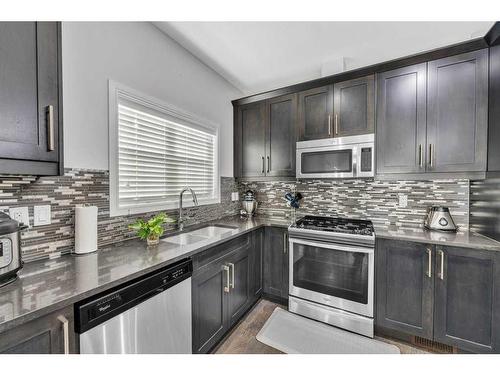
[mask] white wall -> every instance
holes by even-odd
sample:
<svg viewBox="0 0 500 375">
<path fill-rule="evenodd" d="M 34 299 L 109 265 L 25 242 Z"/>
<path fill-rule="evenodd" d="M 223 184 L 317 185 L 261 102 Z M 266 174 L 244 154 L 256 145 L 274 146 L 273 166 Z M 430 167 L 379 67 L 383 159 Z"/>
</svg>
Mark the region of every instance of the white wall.
<svg viewBox="0 0 500 375">
<path fill-rule="evenodd" d="M 220 176 L 233 176 L 233 120 L 231 100 L 239 97 L 243 94 L 150 23 L 140 22 L 63 22 L 62 29 L 64 147 L 65 167 L 72 168 L 99 169 L 108 170 L 108 80 L 111 79 L 219 125 L 220 129 Z"/>
</svg>

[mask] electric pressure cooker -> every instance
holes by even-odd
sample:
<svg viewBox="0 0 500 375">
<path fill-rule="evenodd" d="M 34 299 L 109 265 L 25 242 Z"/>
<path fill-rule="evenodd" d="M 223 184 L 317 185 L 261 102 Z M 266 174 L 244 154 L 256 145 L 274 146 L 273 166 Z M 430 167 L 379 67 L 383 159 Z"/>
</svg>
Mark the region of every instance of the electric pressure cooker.
<svg viewBox="0 0 500 375">
<path fill-rule="evenodd" d="M 13 281 L 17 278 L 17 273 L 22 267 L 23 263 L 21 259 L 20 232 L 27 227 L 22 225 L 21 225 L 16 221 L 10 218 L 7 214 L 0 212 L 0 287 L 5 285 Z"/>
</svg>

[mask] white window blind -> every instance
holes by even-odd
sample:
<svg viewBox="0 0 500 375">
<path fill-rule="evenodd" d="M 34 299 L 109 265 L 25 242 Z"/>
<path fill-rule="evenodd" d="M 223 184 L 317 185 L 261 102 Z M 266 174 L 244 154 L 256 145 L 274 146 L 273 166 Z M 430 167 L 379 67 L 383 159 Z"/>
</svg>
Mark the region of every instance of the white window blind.
<svg viewBox="0 0 500 375">
<path fill-rule="evenodd" d="M 200 203 L 210 203 L 217 199 L 218 189 L 216 165 L 217 139 L 216 131 L 190 122 L 183 118 L 177 118 L 170 112 L 165 114 L 158 108 L 149 107 L 127 99 L 118 97 L 117 104 L 117 121 L 118 125 L 117 140 L 118 151 L 116 199 L 117 211 L 129 209 L 136 207 L 151 207 L 140 212 L 158 210 L 160 206 L 173 207 L 177 204 L 180 190 L 188 185 L 194 190 Z"/>
</svg>

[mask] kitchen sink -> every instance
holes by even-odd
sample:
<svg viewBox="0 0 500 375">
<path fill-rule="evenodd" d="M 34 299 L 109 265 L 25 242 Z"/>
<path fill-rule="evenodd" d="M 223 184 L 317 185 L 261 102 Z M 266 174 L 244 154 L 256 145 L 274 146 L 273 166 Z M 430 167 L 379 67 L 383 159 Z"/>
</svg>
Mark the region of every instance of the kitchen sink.
<svg viewBox="0 0 500 375">
<path fill-rule="evenodd" d="M 198 242 L 205 241 L 222 237 L 233 232 L 236 227 L 227 226 L 221 225 L 209 225 L 197 229 L 168 237 L 161 240 L 165 242 L 180 245 L 190 245 L 194 244 Z"/>
</svg>

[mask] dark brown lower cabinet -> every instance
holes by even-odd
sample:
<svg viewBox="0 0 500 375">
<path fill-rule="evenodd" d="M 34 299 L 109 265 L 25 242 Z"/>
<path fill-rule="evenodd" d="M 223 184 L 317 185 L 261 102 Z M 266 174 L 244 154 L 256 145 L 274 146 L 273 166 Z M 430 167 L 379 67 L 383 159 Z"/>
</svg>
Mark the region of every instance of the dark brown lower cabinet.
<svg viewBox="0 0 500 375">
<path fill-rule="evenodd" d="M 468 351 L 481 353 L 500 352 L 500 265 L 498 252 L 436 246 L 436 261 L 434 330 L 434 339 L 439 342 L 455 346 Z"/>
<path fill-rule="evenodd" d="M 274 227 L 265 227 L 265 234 L 264 257 L 263 263 L 264 275 L 263 292 L 267 295 L 282 300 L 288 299 L 289 283 L 289 265 L 288 242 L 288 232 L 286 228 Z"/>
<path fill-rule="evenodd" d="M 432 276 L 433 268 L 433 262 L 429 255 L 430 246 L 420 243 L 392 240 L 378 240 L 376 252 L 377 264 L 377 325 L 426 338 L 432 339 L 433 303 L 434 284 Z M 429 263 L 431 267 L 429 274 Z"/>
<path fill-rule="evenodd" d="M 208 263 L 194 270 L 192 282 L 193 353 L 208 353 L 237 322 L 245 313 L 259 299 L 262 289 L 262 230 L 245 235 L 249 237 L 231 241 L 217 247 L 217 251 L 220 256 Z M 203 264 L 195 259 L 193 264 Z M 203 252 L 198 256 L 203 257 Z"/>
<path fill-rule="evenodd" d="M 426 338 L 471 352 L 484 353 L 500 353 L 500 271 L 500 253 L 493 251 L 441 246 L 386 239 L 377 240 L 376 256 L 377 272 L 376 328 L 387 329 Z"/>
<path fill-rule="evenodd" d="M 39 318 L 9 330 L 0 334 L 0 354 L 73 354 L 78 352 L 74 328 L 73 306 L 67 308 Z"/>
</svg>

